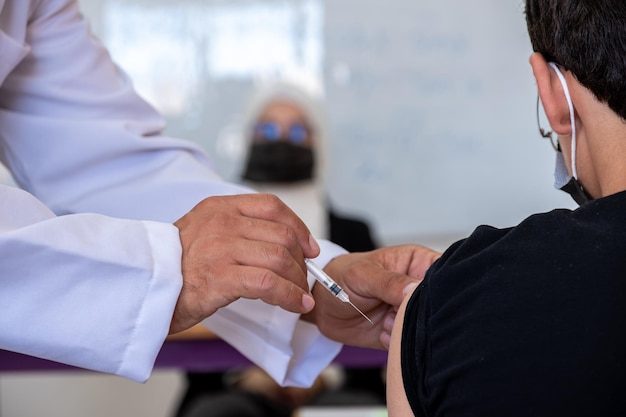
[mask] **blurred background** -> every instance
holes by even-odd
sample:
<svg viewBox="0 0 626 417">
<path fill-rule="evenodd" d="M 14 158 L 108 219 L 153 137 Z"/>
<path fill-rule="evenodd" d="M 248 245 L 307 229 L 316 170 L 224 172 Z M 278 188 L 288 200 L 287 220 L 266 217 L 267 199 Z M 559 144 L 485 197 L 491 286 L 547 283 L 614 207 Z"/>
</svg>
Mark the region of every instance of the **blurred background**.
<svg viewBox="0 0 626 417">
<path fill-rule="evenodd" d="M 508 226 L 535 212 L 570 204 L 567 196 L 554 192 L 552 184 L 553 154 L 549 145 L 539 137 L 535 117 L 536 90 L 528 62 L 531 49 L 526 33 L 522 0 L 442 0 L 435 2 L 408 0 L 288 0 L 81 0 L 84 12 L 91 21 L 94 33 L 109 47 L 113 57 L 132 78 L 138 91 L 167 117 L 169 135 L 191 139 L 206 148 L 221 174 L 229 180 L 239 180 L 242 145 L 241 123 L 251 90 L 264 82 L 278 79 L 292 81 L 319 95 L 325 107 L 328 142 L 327 185 L 330 201 L 340 211 L 360 214 L 369 220 L 383 243 L 464 236 L 480 223 Z"/>
<path fill-rule="evenodd" d="M 288 0 L 79 0 L 85 16 L 91 21 L 93 33 L 109 48 L 113 58 L 132 79 L 139 93 L 166 116 L 169 135 L 194 140 L 210 154 L 219 172 L 228 180 L 239 181 L 245 149 L 243 120 L 250 91 L 270 81 L 286 81 L 299 85 L 324 104 L 326 141 L 325 184 L 328 200 L 338 213 L 349 213 L 367 221 L 378 241 L 384 245 L 409 242 L 423 243 L 441 249 L 485 223 L 501 227 L 514 225 L 528 215 L 558 207 L 574 207 L 568 196 L 553 189 L 553 150 L 539 136 L 535 116 L 536 90 L 528 62 L 531 50 L 526 33 L 522 0 L 437 0 Z M 184 385 L 179 371 L 157 371 L 147 384 L 141 385 L 118 378 L 85 373 L 69 374 L 0 374 L 0 416 L 170 416 Z"/>
</svg>

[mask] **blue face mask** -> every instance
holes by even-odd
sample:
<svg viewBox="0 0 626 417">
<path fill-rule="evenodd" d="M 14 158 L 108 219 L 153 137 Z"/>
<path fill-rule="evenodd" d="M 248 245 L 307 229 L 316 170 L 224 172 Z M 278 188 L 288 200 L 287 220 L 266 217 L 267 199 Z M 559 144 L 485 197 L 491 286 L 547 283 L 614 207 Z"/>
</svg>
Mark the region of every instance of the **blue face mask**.
<svg viewBox="0 0 626 417">
<path fill-rule="evenodd" d="M 561 83 L 568 103 L 572 135 L 571 146 L 571 158 L 572 176 L 569 175 L 564 159 L 563 153 L 559 149 L 556 154 L 555 171 L 555 187 L 567 193 L 580 205 L 581 205 L 591 200 L 577 179 L 576 158 L 576 129 L 573 105 L 567 84 L 563 75 L 555 63 L 548 64 L 554 69 Z"/>
</svg>

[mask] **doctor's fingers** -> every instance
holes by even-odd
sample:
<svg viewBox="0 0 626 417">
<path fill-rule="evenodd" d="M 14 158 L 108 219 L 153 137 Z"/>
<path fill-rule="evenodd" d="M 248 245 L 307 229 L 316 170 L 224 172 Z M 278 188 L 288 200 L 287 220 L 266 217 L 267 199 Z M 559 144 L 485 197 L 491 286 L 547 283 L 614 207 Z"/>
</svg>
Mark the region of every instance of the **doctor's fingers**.
<svg viewBox="0 0 626 417">
<path fill-rule="evenodd" d="M 283 224 L 267 220 L 252 218 L 230 213 L 219 212 L 195 222 L 190 226 L 183 226 L 180 234 L 184 249 L 192 244 L 219 262 L 220 258 L 229 259 L 245 264 L 251 265 L 255 263 L 259 266 L 269 268 L 273 266 L 279 270 L 273 269 L 277 274 L 289 274 L 286 276 L 295 276 L 295 271 L 290 272 L 286 271 L 286 267 L 298 267 L 301 276 L 305 274 L 304 253 L 294 230 Z"/>
<path fill-rule="evenodd" d="M 393 306 L 398 307 L 408 292 L 415 288 L 416 284 L 422 281 L 429 267 L 440 257 L 441 253 L 424 246 L 412 244 L 385 247 L 361 254 L 364 258 L 362 262 L 356 263 L 353 271 L 353 276 L 360 276 L 363 283 L 373 286 L 370 290 L 378 291 L 381 285 L 385 288 L 389 288 L 389 291 L 381 293 L 382 299 Z M 378 278 L 373 280 L 368 280 L 361 277 L 370 275 Z"/>
<path fill-rule="evenodd" d="M 351 253 L 339 256 L 330 261 L 324 269 L 330 276 L 335 277 L 343 287 L 359 297 L 378 300 L 392 306 L 399 306 L 402 300 L 404 288 L 418 281 L 401 272 L 388 269 L 380 261 L 380 254 L 376 250 L 371 252 Z"/>
<path fill-rule="evenodd" d="M 231 302 L 239 298 L 259 299 L 268 304 L 279 306 L 288 311 L 299 314 L 307 313 L 313 308 L 315 303 L 311 295 L 291 280 L 269 269 L 255 266 L 243 265 L 231 265 L 225 269 L 223 275 L 209 278 L 215 282 L 210 286 L 216 288 L 218 293 L 226 294 Z"/>
<path fill-rule="evenodd" d="M 388 311 L 383 320 L 383 329 L 380 335 L 379 342 L 388 350 L 390 343 L 391 339 L 391 335 L 397 314 L 393 309 L 392 311 Z"/>
<path fill-rule="evenodd" d="M 220 269 L 232 271 L 231 265 L 253 267 L 256 272 L 252 277 L 257 276 L 260 281 L 272 276 L 261 272 L 265 270 L 270 271 L 277 276 L 298 286 L 304 291 L 309 292 L 306 270 L 302 265 L 302 253 L 298 249 L 290 249 L 280 243 L 271 242 L 271 236 L 264 236 L 267 240 L 257 239 L 249 236 L 255 233 L 250 233 L 245 237 L 211 236 L 205 252 L 208 256 L 207 268 L 215 272 L 221 273 Z M 250 278 L 252 274 L 249 270 L 245 277 Z M 293 250 L 297 252 L 294 258 Z M 237 269 L 238 274 L 243 272 Z"/>
<path fill-rule="evenodd" d="M 215 313 L 218 309 L 226 306 L 240 298 L 259 299 L 269 304 L 279 306 L 291 312 L 301 314 L 309 312 L 313 307 L 315 303 L 308 290 L 304 290 L 293 281 L 293 276 L 290 280 L 268 268 L 252 265 L 219 262 L 213 263 L 207 262 L 204 267 L 196 264 L 193 269 L 183 269 L 184 280 L 182 289 L 177 306 L 182 311 L 178 316 L 194 318 L 188 322 L 192 325 Z"/>
<path fill-rule="evenodd" d="M 284 247 L 267 243 L 234 238 L 214 237 L 207 239 L 213 243 L 211 247 L 195 242 L 183 251 L 182 267 L 183 285 L 177 304 L 170 331 L 174 333 L 192 326 L 214 313 L 218 309 L 227 305 L 241 297 L 255 299 L 259 298 L 266 302 L 296 313 L 306 313 L 313 308 L 314 302 L 308 291 L 306 275 Z"/>
<path fill-rule="evenodd" d="M 388 269 L 379 263 L 371 260 L 367 257 L 362 257 L 345 269 L 343 279 L 344 283 L 352 292 L 361 297 L 378 299 L 391 306 L 397 307 L 401 304 L 407 291 L 408 291 L 422 281 L 402 273 L 396 272 Z"/>
<path fill-rule="evenodd" d="M 292 240 L 296 242 L 306 257 L 316 257 L 319 253 L 319 247 L 307 227 L 295 213 L 276 196 L 268 194 L 246 194 L 242 195 L 214 197 L 208 198 L 199 203 L 192 211 L 196 211 L 208 220 L 213 219 L 213 225 L 222 223 L 225 227 L 229 228 L 235 225 L 249 229 L 258 228 L 260 233 L 271 233 L 273 237 L 279 236 L 283 239 Z M 268 225 L 274 225 L 272 230 L 267 230 Z M 269 222 L 265 223 L 254 222 L 258 220 Z M 276 225 L 282 225 L 278 229 Z"/>
<path fill-rule="evenodd" d="M 391 246 L 385 247 L 366 253 L 366 256 L 371 260 L 379 264 L 385 269 L 410 276 L 419 280 L 423 279 L 427 270 L 442 254 L 427 247 L 415 244 L 405 244 L 403 245 Z"/>
</svg>

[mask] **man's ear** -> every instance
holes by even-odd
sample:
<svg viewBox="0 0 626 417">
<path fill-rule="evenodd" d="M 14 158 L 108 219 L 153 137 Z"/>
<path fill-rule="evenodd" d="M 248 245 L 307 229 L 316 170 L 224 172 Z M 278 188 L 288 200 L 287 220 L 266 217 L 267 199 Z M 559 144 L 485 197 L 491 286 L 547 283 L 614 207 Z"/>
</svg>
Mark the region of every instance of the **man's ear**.
<svg viewBox="0 0 626 417">
<path fill-rule="evenodd" d="M 563 87 L 554 69 L 548 64 L 540 53 L 533 53 L 529 59 L 536 82 L 542 104 L 552 130 L 559 135 L 571 135 L 571 126 L 569 108 Z"/>
</svg>

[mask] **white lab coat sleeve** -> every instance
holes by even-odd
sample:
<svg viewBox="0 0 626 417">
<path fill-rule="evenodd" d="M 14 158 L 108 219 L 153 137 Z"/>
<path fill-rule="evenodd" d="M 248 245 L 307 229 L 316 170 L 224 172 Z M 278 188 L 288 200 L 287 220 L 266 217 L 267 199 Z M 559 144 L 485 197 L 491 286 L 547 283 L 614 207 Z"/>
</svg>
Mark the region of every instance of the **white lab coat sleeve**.
<svg viewBox="0 0 626 417">
<path fill-rule="evenodd" d="M 205 152 L 191 142 L 171 138 L 162 134 L 165 124 L 163 118 L 136 94 L 128 77 L 112 62 L 108 53 L 99 42 L 90 35 L 88 23 L 82 19 L 74 0 L 48 0 L 43 2 L 24 1 L 23 8 L 36 3 L 24 24 L 27 29 L 22 39 L 6 42 L 7 46 L 22 42 L 22 46 L 13 46 L 21 60 L 7 76 L 0 88 L 0 158 L 10 170 L 17 184 L 34 195 L 57 214 L 93 212 L 131 219 L 173 222 L 207 196 L 239 194 L 250 190 L 223 181 L 215 171 Z M 19 8 L 22 2 L 8 2 L 3 9 Z M 21 14 L 16 13 L 1 20 L 20 19 Z M 14 20 L 11 27 L 19 24 Z"/>
<path fill-rule="evenodd" d="M 143 380 L 165 333 L 180 286 L 180 243 L 171 224 L 207 196 L 249 193 L 248 189 L 221 180 L 205 153 L 192 143 L 163 136 L 164 120 L 134 92 L 130 80 L 113 64 L 106 50 L 91 36 L 74 0 L 6 1 L 0 11 L 0 44 L 13 58 L 0 64 L 0 159 L 9 168 L 17 184 L 44 204 L 3 191 L 2 203 L 17 211 L 37 206 L 37 213 L 52 210 L 18 227 L 9 220 L 1 233 L 0 271 L 9 271 L 1 276 L 2 305 L 12 307 L 2 314 L 0 331 L 1 347 L 95 369 Z M 309 360 L 328 364 L 339 348 L 320 337 L 315 327 L 298 322 L 298 317 L 276 307 L 267 306 L 258 300 L 233 303 L 224 313 L 233 312 L 234 338 L 248 342 L 234 344 L 242 353 L 256 358 L 261 366 L 280 366 L 295 380 L 307 380 L 321 368 L 308 368 Z M 26 320 L 33 330 L 23 339 L 13 326 Z M 245 339 L 263 332 L 277 334 L 272 338 Z M 256 343 L 271 356 L 255 357 Z M 275 332 L 274 321 L 292 323 Z M 342 252 L 335 248 L 329 249 L 328 256 Z M 36 303 L 46 307 L 37 315 Z M 264 315 L 256 315 L 257 309 L 264 310 Z M 310 374 L 300 378 L 298 371 Z M 77 354 L 86 345 L 84 354 Z"/>
<path fill-rule="evenodd" d="M 241 352 L 249 359 L 261 367 L 281 385 L 309 387 L 318 375 L 340 351 L 342 345 L 323 336 L 315 325 L 299 320 L 299 316 L 254 300 L 239 299 L 203 321 L 204 325 Z M 346 253 L 344 249 L 328 241 L 320 240 L 321 253 L 315 262 L 322 268 L 336 256 Z M 314 278 L 309 274 L 309 284 L 311 288 L 314 283 Z"/>
<path fill-rule="evenodd" d="M 143 382 L 149 377 L 157 355 L 167 334 L 182 282 L 180 270 L 180 247 L 177 228 L 170 224 L 123 220 L 95 214 L 77 214 L 58 217 L 31 195 L 16 188 L 0 185 L 0 307 L 0 348 L 93 370 L 115 374 Z"/>
</svg>

